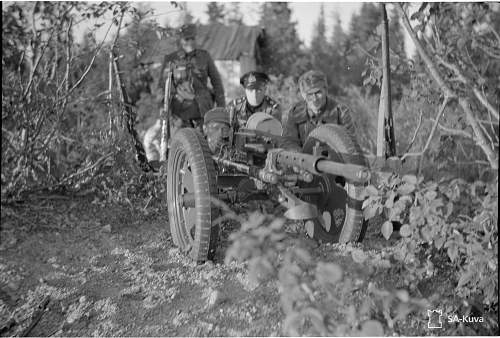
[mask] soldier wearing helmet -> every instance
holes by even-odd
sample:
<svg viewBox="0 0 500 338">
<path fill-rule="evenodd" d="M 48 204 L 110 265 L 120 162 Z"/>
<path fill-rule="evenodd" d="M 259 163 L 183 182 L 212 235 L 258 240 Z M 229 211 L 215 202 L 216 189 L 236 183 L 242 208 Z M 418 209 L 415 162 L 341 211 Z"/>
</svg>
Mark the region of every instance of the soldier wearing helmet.
<svg viewBox="0 0 500 338">
<path fill-rule="evenodd" d="M 216 106 L 223 107 L 225 103 L 224 87 L 221 78 L 213 60 L 207 51 L 196 48 L 195 40 L 196 36 L 196 26 L 193 24 L 186 24 L 181 27 L 178 32 L 179 51 L 165 56 L 162 66 L 160 78 L 158 87 L 164 89 L 166 72 L 171 66 L 174 77 L 174 96 L 172 102 L 172 113 L 175 118 L 182 120 L 182 126 L 201 127 L 204 114 L 209 110 L 214 107 L 214 100 Z M 213 89 L 213 92 L 207 87 L 209 78 Z"/>
<path fill-rule="evenodd" d="M 338 102 L 327 94 L 327 83 L 326 76 L 320 71 L 311 70 L 302 75 L 299 79 L 299 88 L 303 100 L 294 105 L 289 111 L 284 120 L 284 130 L 283 135 L 297 146 L 302 147 L 307 137 L 311 131 L 321 124 L 331 123 L 344 126 L 355 142 L 355 130 L 348 107 Z"/>
<path fill-rule="evenodd" d="M 210 150 L 214 153 L 229 139 L 230 129 L 230 122 L 229 113 L 226 108 L 221 107 L 217 107 L 210 110 L 206 113 L 204 117 L 203 132 L 206 137 Z"/>
<path fill-rule="evenodd" d="M 256 113 L 266 113 L 281 121 L 281 111 L 278 103 L 268 96 L 266 94 L 267 85 L 270 81 L 269 77 L 263 72 L 252 71 L 243 75 L 240 79 L 240 83 L 245 90 L 245 96 L 235 99 L 228 104 L 228 109 L 232 117 L 232 124 L 238 127 L 244 127 L 250 116 Z"/>
</svg>

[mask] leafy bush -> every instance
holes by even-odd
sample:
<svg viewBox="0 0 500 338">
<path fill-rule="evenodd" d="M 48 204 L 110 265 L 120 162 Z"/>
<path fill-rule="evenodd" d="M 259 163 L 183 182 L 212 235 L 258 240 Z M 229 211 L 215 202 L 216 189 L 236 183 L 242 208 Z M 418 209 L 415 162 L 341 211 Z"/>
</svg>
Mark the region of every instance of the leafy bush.
<svg viewBox="0 0 500 338">
<path fill-rule="evenodd" d="M 361 276 L 347 276 L 340 265 L 330 262 L 315 261 L 310 253 L 299 239 L 290 239 L 284 230 L 285 220 L 253 212 L 243 223 L 240 230 L 230 235 L 231 245 L 226 254 L 226 264 L 233 260 L 248 261 L 249 277 L 253 283 L 277 280 L 281 303 L 285 316 L 283 323 L 283 331 L 285 335 L 343 336 L 347 335 L 364 336 L 384 335 L 384 326 L 378 318 L 385 320 L 388 327 L 393 328 L 395 322 L 405 318 L 412 312 L 425 306 L 425 301 L 411 298 L 406 290 L 381 290 Z M 351 297 L 357 290 L 362 290 L 371 295 L 359 306 L 353 306 Z M 354 248 L 352 254 L 356 262 L 362 263 L 366 260 L 363 251 Z"/>
<path fill-rule="evenodd" d="M 399 231 L 402 238 L 394 257 L 403 263 L 415 280 L 426 274 L 433 275 L 433 262 L 425 257 L 439 257 L 441 252 L 445 252 L 449 263 L 455 272 L 456 294 L 463 298 L 478 297 L 482 303 L 498 311 L 498 279 L 497 275 L 498 243 L 498 177 L 495 181 L 487 183 L 479 181 L 468 183 L 461 179 L 442 180 L 438 182 L 424 181 L 422 177 L 408 175 L 402 176 L 388 174 L 382 176 L 377 187 L 371 185 L 366 188 L 367 198 L 363 204 L 365 217 L 369 219 L 384 212 L 388 219 L 381 225 L 381 232 L 387 240 L 393 234 L 393 222 L 400 222 L 402 225 Z"/>
</svg>

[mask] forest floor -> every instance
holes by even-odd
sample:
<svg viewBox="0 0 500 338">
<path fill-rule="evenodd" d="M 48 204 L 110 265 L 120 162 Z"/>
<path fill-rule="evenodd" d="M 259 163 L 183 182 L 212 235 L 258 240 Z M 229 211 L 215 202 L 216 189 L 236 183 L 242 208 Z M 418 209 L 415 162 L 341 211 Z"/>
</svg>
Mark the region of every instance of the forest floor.
<svg viewBox="0 0 500 338">
<path fill-rule="evenodd" d="M 245 263 L 224 264 L 224 253 L 228 246 L 228 228 L 222 235 L 215 261 L 197 265 L 184 255 L 174 246 L 169 231 L 166 212 L 115 204 L 103 204 L 90 197 L 71 198 L 55 195 L 34 197 L 21 204 L 2 206 L 0 237 L 0 334 L 4 336 L 281 336 L 284 316 L 276 280 L 259 285 L 252 283 Z M 371 270 L 354 261 L 350 253 L 351 245 L 320 245 L 304 238 L 304 242 L 316 260 L 337 262 L 343 268 L 344 274 L 359 277 L 359 271 L 367 271 L 359 291 L 351 296 L 353 304 L 368 296 L 365 287 L 369 282 L 383 288 L 392 290 L 403 287 L 403 274 L 392 273 L 382 264 Z M 385 335 L 441 335 L 440 330 L 428 329 L 427 308 L 401 321 L 392 328 L 386 328 Z M 443 297 L 453 297 L 453 282 L 446 273 L 418 286 L 417 296 L 426 297 L 438 291 Z M 395 243 L 395 240 L 385 241 L 375 225 L 363 243 L 355 246 L 374 258 Z M 480 323 L 467 323 L 475 333 Z"/>
</svg>

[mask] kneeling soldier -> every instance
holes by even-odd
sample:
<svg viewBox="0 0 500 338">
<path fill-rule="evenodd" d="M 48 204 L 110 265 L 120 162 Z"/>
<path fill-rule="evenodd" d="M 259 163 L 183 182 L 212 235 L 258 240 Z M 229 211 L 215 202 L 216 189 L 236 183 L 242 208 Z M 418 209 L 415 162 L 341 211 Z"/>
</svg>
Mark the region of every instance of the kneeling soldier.
<svg viewBox="0 0 500 338">
<path fill-rule="evenodd" d="M 287 114 L 284 123 L 284 130 L 283 135 L 290 141 L 294 143 L 299 147 L 303 146 L 306 139 L 310 132 L 317 127 L 322 124 L 330 123 L 344 126 L 348 134 L 350 134 L 357 149 L 362 153 L 356 138 L 355 128 L 351 118 L 351 111 L 347 106 L 338 102 L 331 96 L 327 94 L 327 82 L 326 77 L 322 72 L 313 70 L 305 73 L 299 79 L 299 88 L 303 100 L 294 105 Z"/>
<path fill-rule="evenodd" d="M 208 144 L 210 149 L 213 153 L 217 152 L 225 142 L 229 140 L 230 129 L 230 125 L 229 114 L 226 108 L 218 107 L 210 110 L 205 114 L 204 118 L 203 131 L 207 139 Z"/>
</svg>

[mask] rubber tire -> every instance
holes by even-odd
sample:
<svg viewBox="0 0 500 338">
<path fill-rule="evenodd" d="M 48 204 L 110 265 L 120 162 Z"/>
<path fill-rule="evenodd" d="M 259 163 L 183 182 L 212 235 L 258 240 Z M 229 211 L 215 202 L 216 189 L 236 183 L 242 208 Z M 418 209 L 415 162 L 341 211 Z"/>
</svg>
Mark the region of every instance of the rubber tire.
<svg viewBox="0 0 500 338">
<path fill-rule="evenodd" d="M 177 131 L 173 138 L 169 152 L 167 167 L 167 198 L 170 229 L 174 244 L 183 251 L 188 252 L 191 258 L 200 263 L 213 258 L 218 240 L 219 225 L 213 223 L 219 216 L 220 210 L 214 207 L 211 200 L 217 191 L 215 166 L 206 140 L 200 132 L 192 128 L 184 128 Z M 195 208 L 183 208 L 180 197 L 186 188 L 184 184 L 189 184 L 195 199 Z M 188 212 L 192 220 L 192 227 L 187 226 L 184 211 Z M 181 180 L 186 176 L 180 170 L 190 168 L 186 181 Z"/>
<path fill-rule="evenodd" d="M 314 223 L 314 229 L 312 237 L 326 242 L 333 242 L 344 243 L 357 241 L 358 242 L 362 241 L 368 223 L 364 221 L 362 206 L 364 185 L 352 182 L 345 181 L 345 190 L 335 183 L 336 176 L 328 175 L 324 175 L 319 179 L 326 180 L 322 183 L 335 187 L 330 191 L 335 190 L 339 193 L 346 194 L 345 199 L 346 201 L 344 222 L 340 229 L 332 225 L 328 231 L 316 221 Z M 368 165 L 363 155 L 361 149 L 357 143 L 344 127 L 334 124 L 324 124 L 313 130 L 308 136 L 304 144 L 303 152 L 307 153 L 311 153 L 315 144 L 319 141 L 323 146 L 327 148 L 327 155 L 330 160 L 348 164 Z M 305 197 L 306 201 L 312 199 Z M 317 184 L 317 180 L 312 183 Z M 327 198 L 332 198 L 330 194 Z M 348 199 L 351 199 L 348 204 Z"/>
</svg>

